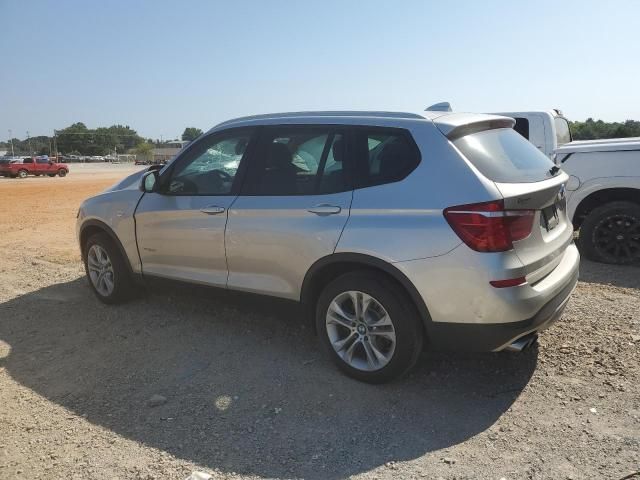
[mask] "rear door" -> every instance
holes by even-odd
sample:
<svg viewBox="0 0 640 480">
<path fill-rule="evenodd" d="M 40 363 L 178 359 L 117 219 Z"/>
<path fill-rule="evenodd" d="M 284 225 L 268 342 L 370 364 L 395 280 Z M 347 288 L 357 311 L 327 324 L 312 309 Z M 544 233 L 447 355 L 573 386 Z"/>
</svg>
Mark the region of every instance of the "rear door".
<svg viewBox="0 0 640 480">
<path fill-rule="evenodd" d="M 333 253 L 348 216 L 352 198 L 351 171 L 345 131 L 338 126 L 286 126 L 264 127 L 256 152 L 252 157 L 246 180 L 241 193 L 230 209 L 226 237 L 226 249 L 229 268 L 228 288 L 255 292 L 296 299 L 305 274 L 313 263 L 320 258 Z"/>
<path fill-rule="evenodd" d="M 505 210 L 530 210 L 533 217 L 533 226 L 531 234 L 527 237 L 514 243 L 514 250 L 524 265 L 530 284 L 550 271 L 560 262 L 561 256 L 573 238 L 573 228 L 566 211 L 565 185 L 568 178 L 551 160 L 512 129 L 502 128 L 482 131 L 458 138 L 453 143 L 483 175 L 494 182 L 504 198 Z"/>
<path fill-rule="evenodd" d="M 235 129 L 204 137 L 190 147 L 160 177 L 159 192 L 145 193 L 140 201 L 135 213 L 137 241 L 144 274 L 218 286 L 226 286 L 227 274 L 224 234 L 227 221 L 228 210 L 236 197 L 240 181 L 240 165 L 250 149 L 253 129 Z"/>
</svg>

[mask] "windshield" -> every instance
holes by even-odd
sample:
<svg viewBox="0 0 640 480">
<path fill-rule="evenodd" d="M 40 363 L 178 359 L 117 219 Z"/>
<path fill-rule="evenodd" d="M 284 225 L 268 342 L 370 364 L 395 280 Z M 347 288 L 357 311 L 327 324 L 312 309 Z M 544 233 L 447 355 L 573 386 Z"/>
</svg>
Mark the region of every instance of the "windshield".
<svg viewBox="0 0 640 480">
<path fill-rule="evenodd" d="M 561 117 L 555 117 L 554 119 L 556 131 L 556 138 L 558 147 L 563 145 L 572 141 L 571 134 L 568 122 L 565 118 Z"/>
<path fill-rule="evenodd" d="M 541 181 L 557 174 L 560 169 L 553 169 L 554 163 L 534 146 L 513 129 L 502 128 L 483 131 L 464 136 L 452 142 L 472 164 L 486 177 L 496 182 L 503 183 L 524 183 Z"/>
</svg>

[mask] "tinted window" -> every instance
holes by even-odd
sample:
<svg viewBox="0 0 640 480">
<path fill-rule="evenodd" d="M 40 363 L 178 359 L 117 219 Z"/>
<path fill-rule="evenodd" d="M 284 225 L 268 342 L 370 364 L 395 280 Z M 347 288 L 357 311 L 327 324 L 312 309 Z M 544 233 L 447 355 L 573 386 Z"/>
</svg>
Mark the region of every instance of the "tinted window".
<svg viewBox="0 0 640 480">
<path fill-rule="evenodd" d="M 401 180 L 417 167 L 420 160 L 417 148 L 410 139 L 408 133 L 378 129 L 373 130 L 359 130 L 356 134 L 359 152 L 365 152 L 364 164 L 359 170 L 359 186 L 369 186 L 389 183 Z"/>
<path fill-rule="evenodd" d="M 552 161 L 514 130 L 502 128 L 482 131 L 459 138 L 453 142 L 469 161 L 486 177 L 497 182 L 512 183 L 541 181 L 552 176 L 549 172 L 554 165 Z"/>
<path fill-rule="evenodd" d="M 189 195 L 222 195 L 229 194 L 241 160 L 249 143 L 251 134 L 244 132 L 236 135 L 229 135 L 224 137 L 204 138 L 180 159 L 173 170 L 167 183 L 166 192 L 170 194 Z"/>
<path fill-rule="evenodd" d="M 48 164 L 49 162 L 49 160 L 47 159 L 42 159 L 38 158 L 40 159 L 36 159 L 36 163 L 41 164 Z"/>
<path fill-rule="evenodd" d="M 515 118 L 516 124 L 515 122 L 514 130 L 524 137 L 525 139 L 529 140 L 529 123 L 528 119 L 524 118 Z"/>
<path fill-rule="evenodd" d="M 307 195 L 336 192 L 348 189 L 342 160 L 344 144 L 343 135 L 329 130 L 311 129 L 270 129 L 265 131 L 252 166 L 249 181 L 244 193 L 260 195 Z"/>
<path fill-rule="evenodd" d="M 33 163 L 33 159 L 29 158 L 25 158 L 22 163 L 25 164 L 31 164 Z"/>
<path fill-rule="evenodd" d="M 562 117 L 555 117 L 554 120 L 556 129 L 557 145 L 561 146 L 572 141 L 569 126 L 567 120 Z"/>
</svg>

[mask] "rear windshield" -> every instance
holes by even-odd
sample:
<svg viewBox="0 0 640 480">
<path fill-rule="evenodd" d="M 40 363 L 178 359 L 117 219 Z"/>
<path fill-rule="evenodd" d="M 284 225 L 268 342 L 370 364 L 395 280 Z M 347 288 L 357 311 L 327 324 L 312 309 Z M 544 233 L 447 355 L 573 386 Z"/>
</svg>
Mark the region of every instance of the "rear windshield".
<svg viewBox="0 0 640 480">
<path fill-rule="evenodd" d="M 482 131 L 477 133 L 470 134 L 455 140 L 454 144 L 475 167 L 486 177 L 496 182 L 503 183 L 524 183 L 540 181 L 552 177 L 554 163 L 534 146 L 513 129 L 502 128 Z"/>
</svg>

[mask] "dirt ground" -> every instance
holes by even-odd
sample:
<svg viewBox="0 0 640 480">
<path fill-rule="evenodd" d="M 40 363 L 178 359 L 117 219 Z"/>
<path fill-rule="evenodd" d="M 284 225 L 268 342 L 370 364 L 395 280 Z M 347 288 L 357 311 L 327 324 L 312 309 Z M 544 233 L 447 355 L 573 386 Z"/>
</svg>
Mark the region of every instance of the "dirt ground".
<svg viewBox="0 0 640 480">
<path fill-rule="evenodd" d="M 74 234 L 75 213 L 82 199 L 105 188 L 127 173 L 127 167 L 74 168 L 67 178 L 0 179 L 0 479 L 183 479 L 196 469 L 220 478 L 287 478 L 570 479 L 623 479 L 640 469 L 640 268 L 605 266 L 582 261 L 581 281 L 562 319 L 541 337 L 539 347 L 517 354 L 458 355 L 425 353 L 414 372 L 400 381 L 382 386 L 364 385 L 342 376 L 323 355 L 295 306 L 272 300 L 199 291 L 163 290 L 118 307 L 100 305 L 86 285 Z"/>
</svg>

